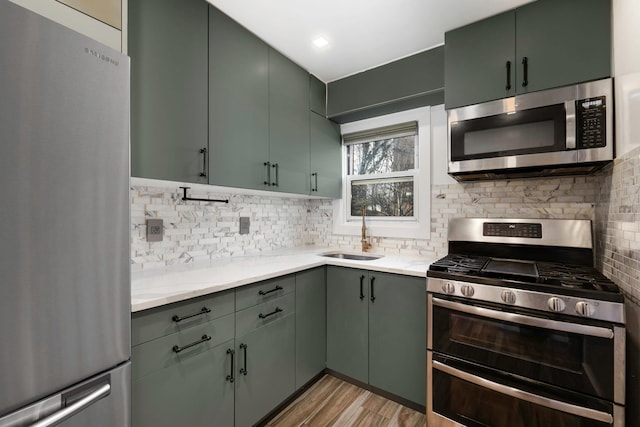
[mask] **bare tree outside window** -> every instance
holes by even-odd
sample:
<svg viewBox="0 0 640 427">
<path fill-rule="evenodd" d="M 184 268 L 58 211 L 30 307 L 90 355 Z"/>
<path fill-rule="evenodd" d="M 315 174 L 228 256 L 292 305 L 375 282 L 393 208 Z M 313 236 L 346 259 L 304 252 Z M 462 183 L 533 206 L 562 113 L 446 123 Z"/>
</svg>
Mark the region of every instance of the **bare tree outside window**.
<svg viewBox="0 0 640 427">
<path fill-rule="evenodd" d="M 350 181 L 351 197 L 350 206 L 351 216 L 360 216 L 362 205 L 366 205 L 366 215 L 377 217 L 414 217 L 414 179 L 413 174 L 402 174 L 416 169 L 416 134 L 412 135 L 353 144 L 348 146 L 348 173 L 351 177 Z"/>
</svg>

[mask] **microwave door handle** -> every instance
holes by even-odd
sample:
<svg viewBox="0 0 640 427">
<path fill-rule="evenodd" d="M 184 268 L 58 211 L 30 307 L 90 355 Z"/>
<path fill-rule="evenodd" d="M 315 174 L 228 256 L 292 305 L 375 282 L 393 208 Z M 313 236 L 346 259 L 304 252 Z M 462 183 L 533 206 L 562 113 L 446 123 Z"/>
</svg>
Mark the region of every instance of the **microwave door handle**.
<svg viewBox="0 0 640 427">
<path fill-rule="evenodd" d="M 613 330 L 607 328 L 559 321 L 528 316 L 510 312 L 505 312 L 469 305 L 454 302 L 437 298 L 433 298 L 433 305 L 452 310 L 491 319 L 500 320 L 523 325 L 565 332 L 600 338 L 611 339 L 615 338 Z"/>
<path fill-rule="evenodd" d="M 566 121 L 566 149 L 571 150 L 576 149 L 576 114 L 575 101 L 565 101 Z"/>
<path fill-rule="evenodd" d="M 489 390 L 537 405 L 585 418 L 609 424 L 613 423 L 613 418 L 611 414 L 592 409 L 579 406 L 534 394 L 485 379 L 450 366 L 433 359 L 432 364 L 433 368 L 450 375 Z"/>
</svg>

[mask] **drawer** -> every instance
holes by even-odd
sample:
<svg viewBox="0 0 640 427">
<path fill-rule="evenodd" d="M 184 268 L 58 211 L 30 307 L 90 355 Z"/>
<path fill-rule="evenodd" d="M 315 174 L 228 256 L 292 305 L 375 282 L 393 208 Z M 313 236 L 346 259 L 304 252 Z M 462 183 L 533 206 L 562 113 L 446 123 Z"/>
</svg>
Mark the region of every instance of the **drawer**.
<svg viewBox="0 0 640 427">
<path fill-rule="evenodd" d="M 295 313 L 295 293 L 290 293 L 281 297 L 241 311 L 236 312 L 236 337 L 243 336 L 249 332 L 272 323 L 272 322 Z"/>
<path fill-rule="evenodd" d="M 242 287 L 236 290 L 236 311 L 242 310 L 265 302 L 273 300 L 294 291 L 295 287 L 295 275 L 290 275 L 273 279 Z"/>
<path fill-rule="evenodd" d="M 139 312 L 132 313 L 132 346 L 175 333 L 196 326 L 205 324 L 214 319 L 230 314 L 234 312 L 234 290 L 217 293 Z"/>
<path fill-rule="evenodd" d="M 156 371 L 176 364 L 195 357 L 221 344 L 234 338 L 234 314 L 225 316 L 197 326 L 132 347 L 132 378 L 137 379 Z M 185 348 L 180 351 L 176 352 L 173 347 Z M 205 335 L 211 339 L 203 341 Z M 234 348 L 231 343 L 230 348 Z"/>
</svg>

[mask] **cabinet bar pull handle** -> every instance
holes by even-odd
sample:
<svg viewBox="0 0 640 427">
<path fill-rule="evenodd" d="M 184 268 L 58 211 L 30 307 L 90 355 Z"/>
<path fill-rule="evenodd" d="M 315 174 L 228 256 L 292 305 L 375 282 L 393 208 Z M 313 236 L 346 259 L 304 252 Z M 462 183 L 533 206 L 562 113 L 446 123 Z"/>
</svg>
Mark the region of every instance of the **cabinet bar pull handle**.
<svg viewBox="0 0 640 427">
<path fill-rule="evenodd" d="M 203 169 L 201 173 L 200 174 L 201 177 L 206 177 L 207 175 L 207 151 L 208 151 L 206 147 L 199 149 L 200 154 L 203 154 Z"/>
<path fill-rule="evenodd" d="M 364 286 L 363 284 L 365 277 L 364 275 L 361 275 L 360 280 L 360 299 L 363 300 L 365 296 L 364 295 Z"/>
<path fill-rule="evenodd" d="M 315 172 L 311 174 L 315 181 L 315 185 L 312 185 L 312 187 L 311 191 L 313 192 L 317 192 L 318 190 L 318 174 L 319 173 Z"/>
<path fill-rule="evenodd" d="M 276 306 L 275 311 L 265 314 L 260 313 L 258 317 L 261 319 L 265 319 L 271 316 L 281 312 L 284 310 Z"/>
<path fill-rule="evenodd" d="M 194 317 L 205 314 L 209 313 L 212 311 L 210 309 L 206 307 L 202 307 L 202 308 L 199 312 L 189 315 L 183 316 L 175 315 L 171 318 L 174 322 L 178 322 Z"/>
<path fill-rule="evenodd" d="M 266 168 L 266 179 L 264 182 L 265 185 L 270 186 L 271 184 L 271 165 L 269 161 L 263 163 Z"/>
<path fill-rule="evenodd" d="M 235 373 L 234 366 L 234 358 L 235 352 L 234 350 L 229 348 L 226 353 L 231 355 L 231 366 L 230 373 L 231 374 L 227 375 L 226 380 L 232 383 L 235 381 L 234 376 L 234 371 Z"/>
<path fill-rule="evenodd" d="M 523 57 L 522 63 L 523 67 L 523 79 L 522 86 L 525 87 L 528 85 L 528 59 L 527 57 Z"/>
<path fill-rule="evenodd" d="M 205 334 L 206 335 L 203 335 L 201 339 L 197 341 L 181 347 L 176 345 L 171 349 L 176 353 L 179 353 L 184 350 L 200 344 L 211 340 L 211 337 Z"/>
<path fill-rule="evenodd" d="M 275 169 L 275 182 L 271 182 L 273 183 L 270 185 L 277 187 L 279 186 L 279 165 L 280 164 L 276 163 L 271 166 Z"/>
<path fill-rule="evenodd" d="M 258 291 L 259 295 L 263 296 L 273 292 L 275 292 L 283 289 L 281 286 L 277 285 L 272 289 L 267 291 L 260 290 L 259 293 Z"/>
<path fill-rule="evenodd" d="M 371 277 L 370 282 L 370 290 L 371 296 L 370 298 L 371 302 L 374 302 L 376 298 L 375 299 L 374 289 L 374 285 L 375 277 Z"/>
<path fill-rule="evenodd" d="M 241 343 L 239 347 L 244 350 L 244 367 L 240 369 L 240 372 L 241 374 L 246 376 L 247 374 L 247 345 L 243 343 Z"/>
<path fill-rule="evenodd" d="M 507 80 L 506 89 L 508 92 L 511 88 L 511 61 L 507 61 L 506 64 L 506 70 Z"/>
</svg>

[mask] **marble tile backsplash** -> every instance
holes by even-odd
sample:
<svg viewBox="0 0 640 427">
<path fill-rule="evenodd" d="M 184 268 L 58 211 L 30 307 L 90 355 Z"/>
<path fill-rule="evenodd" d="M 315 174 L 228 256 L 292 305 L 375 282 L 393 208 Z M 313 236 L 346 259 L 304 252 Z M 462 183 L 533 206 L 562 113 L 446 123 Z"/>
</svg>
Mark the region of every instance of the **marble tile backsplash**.
<svg viewBox="0 0 640 427">
<path fill-rule="evenodd" d="M 132 186 L 131 191 L 131 210 L 132 270 L 160 268 L 172 264 L 214 260 L 218 258 L 259 253 L 266 250 L 314 244 L 340 247 L 346 250 L 360 251 L 360 236 L 333 235 L 333 201 L 296 199 L 273 196 L 260 196 L 193 193 L 192 197 L 230 198 L 229 205 L 180 201 L 181 195 L 175 187 L 162 188 L 160 180 L 158 186 Z M 401 239 L 373 237 L 373 253 L 423 255 L 435 258 L 443 256 L 447 253 L 447 224 L 451 217 L 487 217 L 568 218 L 594 219 L 596 198 L 598 191 L 598 177 L 562 177 L 564 178 L 462 183 L 434 186 L 431 195 L 431 237 L 427 239 Z M 164 241 L 155 243 L 146 241 L 146 218 L 160 218 L 164 220 Z M 239 219 L 242 215 L 250 217 L 251 231 L 246 235 L 239 235 Z"/>
<path fill-rule="evenodd" d="M 161 187 L 133 186 L 130 191 L 131 199 L 131 235 L 132 271 L 165 267 L 172 264 L 205 261 L 232 256 L 253 254 L 282 247 L 304 246 L 306 233 L 308 201 L 303 199 L 285 199 L 278 197 L 218 194 L 192 191 L 190 197 L 199 197 L 229 199 L 229 204 L 186 201 L 181 200 L 182 195 L 176 187 L 165 188 Z M 162 242 L 146 242 L 146 222 L 147 218 L 159 218 L 164 220 L 164 237 Z M 239 235 L 239 220 L 241 216 L 250 218 L 250 234 Z"/>
<path fill-rule="evenodd" d="M 626 292 L 633 299 L 636 304 L 640 304 L 640 147 L 617 159 L 596 175 L 599 184 L 596 205 L 596 233 L 598 237 L 596 251 L 596 266 Z"/>
</svg>

